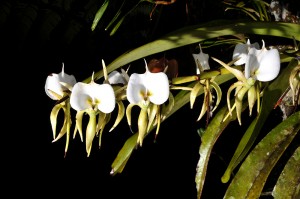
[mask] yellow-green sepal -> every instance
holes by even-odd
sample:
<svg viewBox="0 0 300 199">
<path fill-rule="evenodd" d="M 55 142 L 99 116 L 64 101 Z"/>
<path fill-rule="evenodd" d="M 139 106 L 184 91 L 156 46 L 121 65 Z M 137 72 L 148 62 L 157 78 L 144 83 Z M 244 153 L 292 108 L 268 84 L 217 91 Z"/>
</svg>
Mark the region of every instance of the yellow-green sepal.
<svg viewBox="0 0 300 199">
<path fill-rule="evenodd" d="M 125 107 L 122 101 L 117 101 L 118 109 L 118 114 L 116 119 L 113 125 L 109 131 L 110 132 L 114 129 L 115 129 L 116 126 L 120 123 L 123 118 L 125 114 Z"/>
<path fill-rule="evenodd" d="M 86 132 L 86 147 L 87 157 L 91 156 L 90 155 L 93 140 L 96 134 L 96 124 L 97 126 L 96 118 L 97 114 L 96 111 L 92 110 L 89 110 L 85 112 L 87 112 L 89 116 L 89 121 L 87 125 Z"/>
</svg>

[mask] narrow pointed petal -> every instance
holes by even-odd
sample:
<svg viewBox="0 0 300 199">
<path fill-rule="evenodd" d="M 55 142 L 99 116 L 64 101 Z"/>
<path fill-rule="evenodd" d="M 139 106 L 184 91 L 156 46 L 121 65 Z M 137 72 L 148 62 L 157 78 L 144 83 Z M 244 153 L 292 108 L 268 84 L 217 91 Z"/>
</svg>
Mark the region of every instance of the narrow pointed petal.
<svg viewBox="0 0 300 199">
<path fill-rule="evenodd" d="M 158 110 L 156 115 L 157 123 L 155 135 L 155 140 L 159 132 L 161 121 L 162 118 L 160 112 L 160 106 L 158 106 Z"/>
<path fill-rule="evenodd" d="M 68 122 L 72 122 L 69 120 L 67 120 L 69 119 L 65 116 L 63 125 L 58 135 L 57 136 L 52 142 L 55 142 L 61 138 L 67 133 L 68 127 Z"/>
<path fill-rule="evenodd" d="M 190 108 L 192 109 L 197 96 L 198 96 L 198 94 L 201 89 L 203 90 L 203 85 L 199 82 L 197 82 L 194 86 L 190 94 Z"/>
<path fill-rule="evenodd" d="M 244 75 L 240 70 L 233 68 L 221 61 L 213 57 L 211 58 L 223 66 L 236 77 L 239 81 L 246 82 L 247 80 Z"/>
<path fill-rule="evenodd" d="M 132 108 L 137 104 L 129 104 L 126 109 L 126 114 L 127 122 L 131 130 L 131 114 Z"/>
<path fill-rule="evenodd" d="M 56 137 L 56 133 L 57 119 L 58 114 L 60 109 L 64 107 L 60 104 L 55 105 L 52 109 L 52 110 L 50 114 L 50 121 L 52 129 L 53 135 L 53 139 L 57 138 Z"/>
<path fill-rule="evenodd" d="M 154 120 L 156 117 L 157 113 L 159 109 L 159 105 L 152 104 L 151 103 L 150 108 L 148 108 L 149 113 L 147 114 L 149 115 L 148 118 L 149 122 L 148 120 L 148 124 L 147 133 L 153 125 Z"/>
<path fill-rule="evenodd" d="M 89 116 L 89 120 L 86 131 L 86 147 L 87 157 L 91 156 L 90 155 L 91 150 L 92 146 L 92 143 L 96 133 L 96 113 L 94 111 L 90 111 L 88 112 Z"/>
<path fill-rule="evenodd" d="M 210 81 L 210 85 L 213 87 L 216 92 L 217 96 L 217 100 L 214 107 L 211 112 L 214 112 L 218 106 L 221 101 L 222 97 L 222 91 L 218 84 L 216 82 L 212 81 Z"/>
<path fill-rule="evenodd" d="M 256 87 L 254 84 L 253 87 L 252 85 L 248 91 L 248 98 L 249 112 L 250 117 L 252 114 L 252 110 L 255 103 L 257 99 L 257 94 Z"/>
<path fill-rule="evenodd" d="M 208 100 L 207 96 L 207 92 L 205 92 L 204 97 L 203 103 L 202 106 L 200 113 L 200 114 L 197 119 L 197 121 L 201 120 L 202 116 L 203 117 L 207 110 L 207 104 L 208 102 L 207 98 Z"/>
<path fill-rule="evenodd" d="M 170 91 L 169 96 L 169 100 L 167 104 L 163 104 L 162 108 L 161 115 L 162 120 L 165 119 L 166 116 L 170 113 L 173 108 L 175 104 L 175 100 L 173 95 Z"/>
<path fill-rule="evenodd" d="M 235 89 L 242 86 L 244 84 L 241 82 L 236 82 L 230 86 L 227 92 L 227 104 L 230 116 L 231 114 L 232 116 L 232 109 L 230 101 L 231 101 L 230 99 L 231 95 L 231 92 Z"/>
<path fill-rule="evenodd" d="M 77 131 L 78 130 L 79 133 L 81 141 L 83 141 L 83 137 L 82 124 L 82 119 L 85 112 L 83 111 L 77 111 L 76 116 L 76 130 L 74 130 L 73 139 L 75 138 L 76 134 Z"/>
<path fill-rule="evenodd" d="M 142 108 L 140 111 L 140 112 L 138 120 L 138 136 L 137 143 L 141 146 L 142 146 L 144 138 L 147 132 L 148 115 L 147 110 L 146 108 Z"/>
<path fill-rule="evenodd" d="M 99 112 L 98 117 L 98 121 L 96 127 L 96 133 L 98 133 L 103 127 L 103 123 L 104 125 L 107 114 L 103 113 L 104 112 Z"/>
<path fill-rule="evenodd" d="M 236 110 L 236 112 L 239 124 L 242 125 L 241 116 L 242 112 L 242 108 L 243 100 L 244 96 L 248 90 L 248 88 L 247 87 L 243 87 L 243 88 L 239 90 L 235 98 Z"/>
<path fill-rule="evenodd" d="M 125 114 L 125 107 L 122 101 L 117 101 L 118 109 L 118 114 L 116 119 L 113 125 L 109 131 L 110 132 L 114 129 L 115 129 L 116 126 L 120 123 L 123 118 Z"/>
</svg>

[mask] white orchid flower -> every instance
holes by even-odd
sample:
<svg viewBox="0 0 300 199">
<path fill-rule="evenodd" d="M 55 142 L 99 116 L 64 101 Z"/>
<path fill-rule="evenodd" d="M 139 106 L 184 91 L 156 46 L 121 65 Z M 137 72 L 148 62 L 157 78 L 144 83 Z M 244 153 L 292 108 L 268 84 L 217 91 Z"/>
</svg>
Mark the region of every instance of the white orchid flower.
<svg viewBox="0 0 300 199">
<path fill-rule="evenodd" d="M 197 67 L 196 70 L 196 74 L 200 74 L 201 72 L 205 70 L 209 70 L 210 68 L 209 63 L 208 59 L 209 61 L 209 55 L 204 53 L 203 52 L 200 44 L 199 43 L 200 50 L 199 54 L 192 54 L 195 61 Z"/>
<path fill-rule="evenodd" d="M 169 97 L 169 83 L 168 78 L 166 74 L 162 72 L 155 73 L 151 73 L 148 69 L 147 64 L 146 65 L 146 71 L 144 74 L 140 74 L 134 73 L 130 76 L 127 89 L 127 93 L 126 91 L 128 101 L 132 104 L 147 104 L 149 101 L 157 105 L 164 104 L 162 103 L 166 102 Z"/>
<path fill-rule="evenodd" d="M 141 147 L 144 138 L 146 134 L 150 131 L 151 126 L 156 122 L 157 126 L 156 135 L 160 127 L 161 118 L 160 105 L 167 101 L 170 95 L 169 86 L 169 81 L 167 75 L 163 72 L 151 73 L 148 68 L 146 60 L 145 61 L 146 71 L 144 74 L 140 74 L 134 73 L 130 76 L 126 91 L 127 99 L 130 103 L 127 107 L 126 111 L 127 121 L 131 129 L 131 111 L 133 106 L 137 105 L 141 108 L 138 120 L 138 137 L 137 142 Z"/>
<path fill-rule="evenodd" d="M 268 50 L 266 49 L 264 41 L 262 40 L 263 45 L 261 50 L 257 50 L 256 48 L 252 48 L 250 49 L 246 60 L 245 67 L 245 76 L 247 79 L 251 77 L 260 81 L 265 82 L 270 81 L 276 78 L 278 75 L 280 71 L 280 57 L 279 53 L 277 49 L 272 49 Z"/>
<path fill-rule="evenodd" d="M 114 110 L 116 102 L 115 95 L 114 91 L 111 85 L 106 83 L 100 85 L 94 82 L 93 73 L 91 82 L 87 83 L 79 82 L 74 85 L 70 98 L 70 103 L 71 107 L 77 111 L 76 118 L 76 127 L 74 132 L 74 136 L 78 129 L 82 140 L 82 121 L 83 113 L 86 112 L 89 116 L 89 121 L 86 130 L 86 148 L 87 156 L 91 155 L 90 154 L 93 140 L 96 134 L 101 130 L 101 134 L 99 137 L 99 147 L 101 142 L 101 137 L 103 129 L 110 117 L 110 113 Z M 97 123 L 97 115 L 99 115 L 98 124 Z"/>
<path fill-rule="evenodd" d="M 247 93 L 248 95 L 249 113 L 252 114 L 252 108 L 257 100 L 257 113 L 260 109 L 260 91 L 261 89 L 260 84 L 257 83 L 257 80 L 261 82 L 266 82 L 270 81 L 274 79 L 278 76 L 280 69 L 280 57 L 279 53 L 277 49 L 273 49 L 267 50 L 264 42 L 262 39 L 262 49 L 258 50 L 255 46 L 251 47 L 248 49 L 241 45 L 235 49 L 236 56 L 238 56 L 245 61 L 245 68 L 244 73 L 241 71 L 233 68 L 217 59 L 213 58 L 216 61 L 225 67 L 229 71 L 237 77 L 238 81 L 229 87 L 227 94 L 227 102 L 230 115 L 235 106 L 238 120 L 241 126 L 241 117 L 243 97 Z M 235 89 L 235 102 L 232 108 L 231 106 L 230 101 L 230 93 Z M 247 55 L 248 56 L 244 57 L 245 50 L 248 51 Z M 251 44 L 247 41 L 247 45 Z"/>
<path fill-rule="evenodd" d="M 258 43 L 256 42 L 252 44 L 251 44 L 249 39 L 248 39 L 246 44 L 244 44 L 240 43 L 236 45 L 234 49 L 232 58 L 233 60 L 239 58 L 234 64 L 235 66 L 245 64 L 248 56 L 249 50 L 252 48 L 259 49 L 260 47 Z"/>
<path fill-rule="evenodd" d="M 109 113 L 113 111 L 115 107 L 115 98 L 114 91 L 111 85 L 109 84 L 103 84 L 101 85 L 96 83 L 92 80 L 89 84 L 85 83 L 79 82 L 75 84 L 72 90 L 72 93 L 70 97 L 70 101 L 71 107 L 77 111 L 81 111 L 90 109 L 91 110 L 97 110 L 97 109 L 104 113 Z"/>
<path fill-rule="evenodd" d="M 48 76 L 46 80 L 45 87 L 45 91 L 46 93 L 51 99 L 56 100 L 60 100 L 65 95 L 66 91 L 70 91 L 74 85 L 75 85 L 76 81 L 75 77 L 73 75 L 69 75 L 64 72 L 64 64 L 63 64 L 61 73 L 57 74 L 53 73 Z"/>
<path fill-rule="evenodd" d="M 69 100 L 68 98 L 72 89 L 73 85 L 75 85 L 76 81 L 75 77 L 73 75 L 69 75 L 64 72 L 64 65 L 63 63 L 61 73 L 57 74 L 52 73 L 52 74 L 47 77 L 45 85 L 45 91 L 46 93 L 51 99 L 59 101 L 52 109 L 51 113 L 50 114 L 50 119 L 53 135 L 53 139 L 52 143 L 58 140 L 66 134 L 67 134 L 67 136 L 65 148 L 65 155 L 68 149 L 70 132 L 71 123 L 70 106 Z M 64 114 L 64 121 L 60 131 L 58 135 L 56 136 L 57 121 L 57 117 L 60 110 L 63 110 Z"/>
</svg>

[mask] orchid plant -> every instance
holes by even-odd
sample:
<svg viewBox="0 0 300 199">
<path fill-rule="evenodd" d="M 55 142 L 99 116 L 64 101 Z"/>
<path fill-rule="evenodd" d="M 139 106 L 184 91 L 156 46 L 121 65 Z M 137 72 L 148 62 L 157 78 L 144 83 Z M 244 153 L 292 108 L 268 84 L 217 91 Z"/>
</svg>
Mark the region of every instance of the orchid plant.
<svg viewBox="0 0 300 199">
<path fill-rule="evenodd" d="M 109 131 L 113 131 L 126 114 L 128 125 L 133 134 L 126 142 L 113 163 L 111 174 L 121 173 L 134 149 L 141 147 L 146 136 L 156 127 L 157 136 L 161 123 L 187 103 L 193 108 L 199 96 L 203 94 L 202 107 L 197 121 L 201 120 L 206 113 L 206 127 L 200 138 L 202 143 L 199 149 L 200 157 L 196 168 L 197 172 L 195 177 L 198 199 L 200 199 L 204 184 L 209 157 L 215 142 L 230 122 L 236 120 L 242 126 L 242 114 L 248 106 L 250 116 L 254 114 L 252 110 L 255 104 L 257 108 L 255 118 L 245 133 L 222 178 L 223 184 L 228 182 L 233 171 L 238 165 L 240 169 L 230 184 L 224 198 L 242 197 L 243 198 L 258 198 L 269 173 L 284 151 L 300 130 L 300 61 L 299 57 L 300 25 L 296 23 L 285 22 L 255 21 L 248 22 L 227 22 L 206 24 L 182 29 L 127 52 L 116 59 L 107 66 L 102 59 L 103 69 L 97 72 L 82 82 L 76 82 L 75 77 L 64 73 L 64 65 L 61 73 L 49 75 L 46 80 L 45 91 L 50 98 L 57 101 L 50 115 L 50 119 L 53 133 L 53 143 L 67 133 L 66 153 L 68 149 L 70 131 L 72 124 L 71 108 L 77 111 L 75 118 L 74 133 L 73 138 L 78 131 L 82 142 L 85 138 L 87 156 L 90 155 L 95 135 L 100 135 L 99 146 L 104 128 L 111 119 L 111 113 L 118 107 L 118 114 L 114 124 Z M 148 56 L 164 51 L 194 44 L 199 44 L 200 54 L 190 54 L 194 59 L 196 68 L 194 74 L 187 76 L 177 76 L 177 71 L 170 77 L 168 71 L 172 64 L 167 64 L 162 68 L 151 68 L 150 63 L 146 61 Z M 286 90 L 290 91 L 294 110 L 277 126 L 251 151 L 254 141 L 271 111 L 285 96 Z M 210 46 L 205 44 L 211 40 L 223 36 L 223 45 L 230 43 L 234 50 L 227 51 L 231 60 L 227 63 L 216 56 L 204 53 Z M 294 42 L 293 49 L 288 51 L 271 45 L 263 39 L 269 36 L 288 38 Z M 145 74 L 129 73 L 121 68 L 121 73 L 116 70 L 138 59 L 144 59 Z M 294 189 L 286 193 L 278 191 L 285 185 L 279 181 L 271 195 L 288 195 L 299 196 L 299 189 Z M 57 115 L 60 109 L 64 110 L 65 118 L 60 133 L 56 137 Z M 140 109 L 137 123 L 137 132 L 132 124 L 132 110 L 136 106 Z M 300 165 L 299 159 L 300 155 L 299 146 L 293 156 L 296 162 L 293 168 L 296 172 Z M 89 117 L 86 132 L 82 131 L 82 119 L 86 113 Z M 251 35 L 261 36 L 261 48 L 258 42 L 250 43 Z M 226 101 L 228 106 L 220 107 L 224 90 L 227 89 Z M 254 163 L 257 159 L 265 165 L 265 172 Z M 295 175 L 290 181 L 295 184 L 300 181 L 299 175 Z M 221 86 L 226 82 L 232 82 L 228 89 Z M 267 151 L 271 155 L 267 157 L 262 153 Z M 279 180 L 288 180 L 283 175 Z M 101 13 L 105 12 L 105 7 L 101 7 Z M 102 83 L 95 83 L 103 78 Z M 163 58 L 162 63 L 168 63 Z M 272 144 L 279 147 L 272 148 Z M 252 167 L 254 172 L 249 172 Z M 256 176 L 261 176 L 257 181 Z M 178 42 L 175 38 L 181 38 Z M 260 19 L 270 19 L 266 17 Z M 189 35 L 198 35 L 193 37 Z"/>
</svg>

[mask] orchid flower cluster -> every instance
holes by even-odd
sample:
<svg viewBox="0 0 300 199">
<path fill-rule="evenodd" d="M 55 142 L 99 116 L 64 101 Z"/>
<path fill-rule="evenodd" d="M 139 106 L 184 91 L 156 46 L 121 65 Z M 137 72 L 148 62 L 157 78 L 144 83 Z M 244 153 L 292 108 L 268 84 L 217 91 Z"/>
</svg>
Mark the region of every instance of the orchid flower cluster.
<svg viewBox="0 0 300 199">
<path fill-rule="evenodd" d="M 65 153 L 67 152 L 70 136 L 70 131 L 72 123 L 71 112 L 71 108 L 76 111 L 75 124 L 73 139 L 78 132 L 82 142 L 84 138 L 83 134 L 83 117 L 87 114 L 89 118 L 85 133 L 85 139 L 87 156 L 91 154 L 92 144 L 95 136 L 99 136 L 99 148 L 101 144 L 101 136 L 105 127 L 111 119 L 111 113 L 118 107 L 118 115 L 113 125 L 109 131 L 111 131 L 118 125 L 125 115 L 131 131 L 133 132 L 131 117 L 133 106 L 140 107 L 140 111 L 137 123 L 138 134 L 137 145 L 142 146 L 143 140 L 147 134 L 156 126 L 156 134 L 158 133 L 160 124 L 172 110 L 174 103 L 174 98 L 171 91 L 173 89 L 184 89 L 190 91 L 190 105 L 192 109 L 196 99 L 202 89 L 204 94 L 204 98 L 198 121 L 207 113 L 207 118 L 212 117 L 213 112 L 217 109 L 222 97 L 222 90 L 214 80 L 220 72 L 210 70 L 209 61 L 209 54 L 204 54 L 199 43 L 200 50 L 200 54 L 193 54 L 194 59 L 197 67 L 194 75 L 187 77 L 168 77 L 167 72 L 168 66 L 158 70 L 150 70 L 145 60 L 145 74 L 132 73 L 129 77 L 128 72 L 122 69 L 122 72 L 114 71 L 108 74 L 104 61 L 102 60 L 104 79 L 102 84 L 96 83 L 93 74 L 90 83 L 77 82 L 74 76 L 65 73 L 63 64 L 62 71 L 58 74 L 52 74 L 47 77 L 45 85 L 45 92 L 52 99 L 57 101 L 50 114 L 50 118 L 53 134 L 53 142 L 58 141 L 63 135 L 67 134 Z M 227 91 L 228 118 L 232 113 L 235 108 L 239 123 L 241 124 L 241 119 L 242 105 L 246 92 L 251 116 L 253 106 L 257 102 L 257 110 L 259 113 L 260 105 L 260 98 L 262 94 L 262 83 L 271 81 L 278 76 L 280 69 L 280 57 L 277 49 L 267 49 L 263 40 L 261 49 L 258 43 L 251 44 L 249 38 L 246 43 L 237 44 L 233 52 L 232 60 L 228 65 L 213 57 L 211 58 L 222 66 L 222 70 L 226 70 L 234 75 L 238 81 L 232 84 Z M 56 135 L 56 131 L 58 112 L 62 109 L 64 112 L 64 123 L 58 135 Z M 294 90 L 298 89 L 300 83 L 291 80 Z M 177 86 L 188 82 L 193 82 L 192 87 Z M 230 98 L 233 90 L 235 90 L 234 97 L 234 104 L 231 105 Z M 296 78 L 299 76 L 299 68 L 293 73 Z M 126 98 L 129 103 L 126 109 L 123 102 Z M 232 66 L 232 65 L 245 67 L 241 70 Z M 214 91 L 217 95 L 216 103 L 214 100 Z"/>
</svg>

